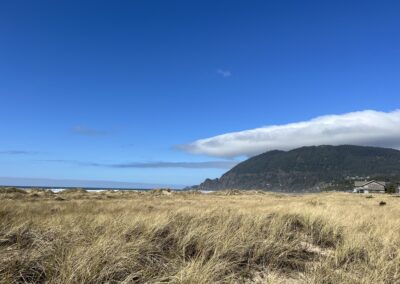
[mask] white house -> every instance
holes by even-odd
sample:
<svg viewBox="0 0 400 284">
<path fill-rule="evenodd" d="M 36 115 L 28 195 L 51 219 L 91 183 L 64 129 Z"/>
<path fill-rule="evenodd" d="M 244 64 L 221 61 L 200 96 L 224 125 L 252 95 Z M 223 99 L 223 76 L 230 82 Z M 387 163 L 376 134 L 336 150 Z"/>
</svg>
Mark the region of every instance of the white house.
<svg viewBox="0 0 400 284">
<path fill-rule="evenodd" d="M 354 186 L 353 192 L 356 193 L 385 193 L 386 182 L 371 180 L 369 181 L 355 181 Z"/>
</svg>

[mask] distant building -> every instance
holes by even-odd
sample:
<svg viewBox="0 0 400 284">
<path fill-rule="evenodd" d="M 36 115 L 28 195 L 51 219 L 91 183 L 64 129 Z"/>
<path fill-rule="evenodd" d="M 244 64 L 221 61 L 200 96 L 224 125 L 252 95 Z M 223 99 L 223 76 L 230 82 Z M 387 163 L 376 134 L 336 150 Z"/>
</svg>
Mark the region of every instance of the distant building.
<svg viewBox="0 0 400 284">
<path fill-rule="evenodd" d="M 353 192 L 356 193 L 385 193 L 386 182 L 371 180 L 369 181 L 355 181 L 354 184 L 354 188 Z"/>
</svg>

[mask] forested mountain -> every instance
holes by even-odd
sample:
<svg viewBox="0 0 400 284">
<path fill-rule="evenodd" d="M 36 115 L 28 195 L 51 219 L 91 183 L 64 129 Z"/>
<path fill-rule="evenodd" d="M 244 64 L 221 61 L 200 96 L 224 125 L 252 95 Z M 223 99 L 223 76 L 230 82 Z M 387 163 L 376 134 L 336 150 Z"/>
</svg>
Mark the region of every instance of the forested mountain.
<svg viewBox="0 0 400 284">
<path fill-rule="evenodd" d="M 251 158 L 237 165 L 219 178 L 212 180 L 208 179 L 198 186 L 199 189 L 208 190 L 231 189 L 263 189 L 277 191 L 317 191 L 327 189 L 350 189 L 353 178 L 377 178 L 387 180 L 397 180 L 400 176 L 400 151 L 394 149 L 348 145 L 336 146 L 330 146 L 324 145 L 298 148 L 290 151 L 270 151 Z"/>
</svg>

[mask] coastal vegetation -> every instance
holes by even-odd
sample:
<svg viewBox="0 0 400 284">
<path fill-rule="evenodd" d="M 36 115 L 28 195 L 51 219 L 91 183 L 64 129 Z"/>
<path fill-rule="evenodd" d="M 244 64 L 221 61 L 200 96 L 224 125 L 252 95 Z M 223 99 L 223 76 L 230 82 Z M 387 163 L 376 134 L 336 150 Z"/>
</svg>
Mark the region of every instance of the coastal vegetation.
<svg viewBox="0 0 400 284">
<path fill-rule="evenodd" d="M 130 191 L 114 191 L 88 192 L 84 190 L 73 190 L 57 193 L 40 189 L 24 191 L 16 189 L 1 189 L 0 194 L 0 283 L 232 283 L 400 283 L 400 219 L 395 217 L 400 215 L 400 198 L 394 195 L 368 195 L 344 193 L 324 193 L 301 195 L 288 195 L 255 191 L 230 190 L 210 193 L 158 190 L 146 192 Z"/>
</svg>

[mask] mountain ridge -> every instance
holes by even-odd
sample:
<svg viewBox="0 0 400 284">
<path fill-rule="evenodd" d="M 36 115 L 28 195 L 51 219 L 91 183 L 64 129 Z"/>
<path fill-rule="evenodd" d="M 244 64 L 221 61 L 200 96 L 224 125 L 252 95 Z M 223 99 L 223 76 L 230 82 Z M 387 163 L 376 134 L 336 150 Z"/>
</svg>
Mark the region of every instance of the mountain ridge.
<svg viewBox="0 0 400 284">
<path fill-rule="evenodd" d="M 273 150 L 250 158 L 238 164 L 219 178 L 213 180 L 207 179 L 196 188 L 203 190 L 241 189 L 245 190 L 258 189 L 276 191 L 294 192 L 301 191 L 319 191 L 329 189 L 347 190 L 351 188 L 352 180 L 356 178 L 378 178 L 390 181 L 400 179 L 400 151 L 396 149 L 366 146 L 344 145 L 335 146 L 327 145 L 307 146 L 287 151 Z"/>
</svg>

